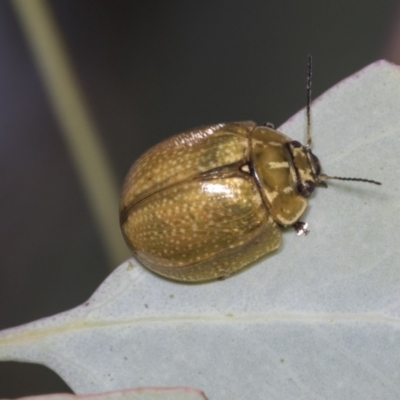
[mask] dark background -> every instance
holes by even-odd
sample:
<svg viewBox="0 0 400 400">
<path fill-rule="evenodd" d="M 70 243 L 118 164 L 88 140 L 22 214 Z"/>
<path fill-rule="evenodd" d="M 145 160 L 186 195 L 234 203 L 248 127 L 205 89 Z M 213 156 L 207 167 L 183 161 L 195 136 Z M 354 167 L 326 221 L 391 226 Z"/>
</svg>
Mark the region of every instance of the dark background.
<svg viewBox="0 0 400 400">
<path fill-rule="evenodd" d="M 99 128 L 119 184 L 134 160 L 147 148 L 170 135 L 199 125 L 236 120 L 270 121 L 278 126 L 305 105 L 305 82 L 307 53 L 314 55 L 313 96 L 317 96 L 342 79 L 383 56 L 395 61 L 396 44 L 394 40 L 399 12 L 398 1 L 376 0 L 351 1 L 289 0 L 202 0 L 146 1 L 110 0 L 52 0 L 51 4 L 63 34 L 92 113 Z M 72 308 L 86 300 L 111 270 L 89 209 L 38 72 L 10 2 L 2 0 L 0 4 L 0 315 L 0 329 L 11 327 Z M 70 390 L 59 377 L 45 367 L 8 362 L 0 364 L 0 397 L 12 397 Z"/>
</svg>

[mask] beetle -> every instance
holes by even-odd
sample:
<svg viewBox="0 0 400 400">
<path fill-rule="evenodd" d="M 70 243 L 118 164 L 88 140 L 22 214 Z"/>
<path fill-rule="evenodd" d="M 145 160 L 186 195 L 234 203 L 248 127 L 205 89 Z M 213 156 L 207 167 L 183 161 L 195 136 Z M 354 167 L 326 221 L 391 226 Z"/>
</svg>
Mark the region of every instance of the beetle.
<svg viewBox="0 0 400 400">
<path fill-rule="evenodd" d="M 306 224 L 299 220 L 308 205 L 307 197 L 319 186 L 326 187 L 326 179 L 356 180 L 380 184 L 366 179 L 333 177 L 321 174 L 320 162 L 310 149 L 309 122 L 307 142 L 305 146 L 267 125 L 259 126 L 253 121 L 218 124 L 199 128 L 176 135 L 154 146 L 140 157 L 129 171 L 123 186 L 120 203 L 120 222 L 124 238 L 135 257 L 153 272 L 174 280 L 194 282 L 226 277 L 273 251 L 281 245 L 281 228 L 294 226 L 299 233 L 308 233 Z M 310 56 L 307 86 L 307 118 L 310 122 L 311 72 L 311 60 Z"/>
</svg>

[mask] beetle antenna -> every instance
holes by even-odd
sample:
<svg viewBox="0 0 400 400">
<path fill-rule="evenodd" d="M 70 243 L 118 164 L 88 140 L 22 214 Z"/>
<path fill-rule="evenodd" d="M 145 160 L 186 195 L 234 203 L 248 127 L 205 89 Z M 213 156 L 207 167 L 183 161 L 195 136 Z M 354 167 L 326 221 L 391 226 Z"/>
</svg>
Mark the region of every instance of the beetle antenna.
<svg viewBox="0 0 400 400">
<path fill-rule="evenodd" d="M 310 107 L 311 103 L 311 97 L 312 75 L 312 56 L 310 53 L 308 56 L 307 84 L 306 89 L 306 107 L 307 121 L 306 142 L 306 148 L 310 148 L 312 143 L 311 134 L 311 111 Z"/>
<path fill-rule="evenodd" d="M 356 181 L 370 183 L 378 185 L 381 185 L 381 182 L 376 181 L 362 178 L 353 178 L 347 177 L 329 176 L 324 174 L 320 174 L 319 177 L 320 179 L 325 180 L 331 179 L 332 180 L 352 181 Z"/>
</svg>

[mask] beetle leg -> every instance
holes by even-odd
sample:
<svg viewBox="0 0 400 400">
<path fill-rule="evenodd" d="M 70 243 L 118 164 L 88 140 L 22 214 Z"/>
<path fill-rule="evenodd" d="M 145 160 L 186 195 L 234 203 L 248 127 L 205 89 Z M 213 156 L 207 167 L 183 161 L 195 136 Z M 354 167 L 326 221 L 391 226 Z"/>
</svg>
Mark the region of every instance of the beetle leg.
<svg viewBox="0 0 400 400">
<path fill-rule="evenodd" d="M 276 129 L 274 127 L 274 124 L 269 122 L 264 122 L 262 125 L 272 129 Z"/>
<path fill-rule="evenodd" d="M 306 222 L 301 221 L 297 221 L 293 226 L 295 230 L 297 235 L 303 235 L 301 234 L 307 235 L 310 231 L 306 228 L 308 228 L 308 223 Z"/>
</svg>

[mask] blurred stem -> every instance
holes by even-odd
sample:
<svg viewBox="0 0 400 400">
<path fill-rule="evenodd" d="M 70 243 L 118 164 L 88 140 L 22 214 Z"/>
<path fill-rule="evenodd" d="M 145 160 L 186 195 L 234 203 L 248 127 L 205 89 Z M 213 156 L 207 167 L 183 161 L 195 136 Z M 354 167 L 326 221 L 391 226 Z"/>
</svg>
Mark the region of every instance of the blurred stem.
<svg viewBox="0 0 400 400">
<path fill-rule="evenodd" d="M 15 10 L 37 64 L 53 108 L 55 113 L 58 118 L 64 138 L 77 171 L 85 194 L 91 209 L 112 267 L 117 265 L 130 255 L 123 241 L 119 227 L 118 214 L 118 191 L 115 178 L 97 129 L 88 109 L 81 91 L 59 29 L 54 17 L 46 0 L 12 0 L 12 4 Z"/>
</svg>

